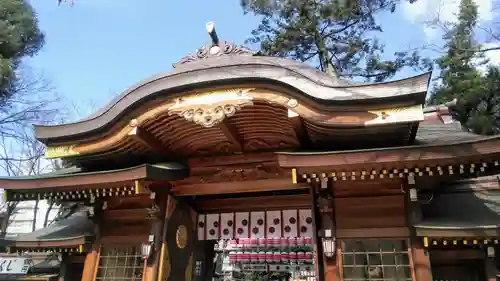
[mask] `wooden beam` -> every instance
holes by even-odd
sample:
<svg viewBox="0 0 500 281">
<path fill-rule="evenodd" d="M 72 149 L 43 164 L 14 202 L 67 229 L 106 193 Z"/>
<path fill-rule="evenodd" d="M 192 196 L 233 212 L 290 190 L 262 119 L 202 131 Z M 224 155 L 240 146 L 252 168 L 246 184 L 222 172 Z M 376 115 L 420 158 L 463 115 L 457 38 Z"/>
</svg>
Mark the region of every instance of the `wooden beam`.
<svg viewBox="0 0 500 281">
<path fill-rule="evenodd" d="M 231 124 L 230 124 L 228 120 L 225 120 L 218 125 L 219 128 L 227 139 L 231 142 L 238 151 L 239 152 L 243 152 L 243 142 L 241 138 L 238 134 L 236 128 Z"/>
<path fill-rule="evenodd" d="M 164 154 L 167 154 L 167 149 L 164 144 L 163 144 L 153 135 L 149 132 L 143 129 L 141 129 L 137 127 L 134 127 L 129 131 L 128 136 L 145 146 L 152 151 Z"/>
<path fill-rule="evenodd" d="M 257 210 L 290 209 L 311 208 L 311 203 L 308 194 L 302 194 L 298 195 L 291 195 L 269 196 L 247 197 L 213 199 L 204 199 L 197 197 L 193 203 L 197 210 L 201 212 L 208 212 L 212 213 L 217 212 L 227 212 L 248 211 Z"/>
<path fill-rule="evenodd" d="M 288 178 L 282 179 L 281 177 L 276 179 L 269 179 L 250 181 L 239 181 L 227 182 L 191 184 L 174 186 L 171 191 L 173 195 L 180 196 L 208 195 L 223 194 L 245 193 L 252 192 L 274 191 L 287 190 L 293 190 L 306 188 L 308 184 L 292 184 Z"/>
</svg>

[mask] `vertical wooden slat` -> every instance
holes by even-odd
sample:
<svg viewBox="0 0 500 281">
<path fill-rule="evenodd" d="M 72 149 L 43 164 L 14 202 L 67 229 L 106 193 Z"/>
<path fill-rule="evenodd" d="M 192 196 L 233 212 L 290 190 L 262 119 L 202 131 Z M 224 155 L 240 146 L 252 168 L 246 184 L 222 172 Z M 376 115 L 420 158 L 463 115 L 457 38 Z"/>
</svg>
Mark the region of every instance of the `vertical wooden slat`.
<svg viewBox="0 0 500 281">
<path fill-rule="evenodd" d="M 177 203 L 174 197 L 167 195 L 164 199 L 164 213 L 162 229 L 161 236 L 161 247 L 159 261 L 158 272 L 156 276 L 156 280 L 165 280 L 167 273 L 167 271 L 170 271 L 170 264 L 167 245 L 166 237 L 167 229 L 167 222 L 173 213 L 176 207 Z"/>
<path fill-rule="evenodd" d="M 339 281 L 343 281 L 343 270 L 342 255 L 342 251 L 341 242 L 339 241 L 337 241 L 337 257 L 338 275 L 338 279 Z"/>
</svg>

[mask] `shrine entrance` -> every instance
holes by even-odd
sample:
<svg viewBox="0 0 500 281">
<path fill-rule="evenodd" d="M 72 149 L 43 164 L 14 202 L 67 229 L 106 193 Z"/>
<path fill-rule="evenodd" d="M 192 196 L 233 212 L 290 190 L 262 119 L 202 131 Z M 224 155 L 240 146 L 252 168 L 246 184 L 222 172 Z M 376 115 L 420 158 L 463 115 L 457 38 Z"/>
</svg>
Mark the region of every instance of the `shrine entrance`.
<svg viewBox="0 0 500 281">
<path fill-rule="evenodd" d="M 198 215 L 198 239 L 203 240 L 212 240 L 214 246 L 213 269 L 213 280 L 224 281 L 236 280 L 241 281 L 252 280 L 280 280 L 284 281 L 301 280 L 316 281 L 315 262 L 316 249 L 313 239 L 314 228 L 311 210 L 306 209 L 292 210 L 264 211 Z"/>
</svg>

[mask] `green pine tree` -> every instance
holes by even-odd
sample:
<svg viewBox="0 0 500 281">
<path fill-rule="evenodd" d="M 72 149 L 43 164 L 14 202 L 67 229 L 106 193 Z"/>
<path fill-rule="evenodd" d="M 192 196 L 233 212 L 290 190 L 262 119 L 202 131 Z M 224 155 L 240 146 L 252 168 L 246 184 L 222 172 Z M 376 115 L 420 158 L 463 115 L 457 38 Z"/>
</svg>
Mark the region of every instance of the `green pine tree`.
<svg viewBox="0 0 500 281">
<path fill-rule="evenodd" d="M 442 57 L 437 60 L 437 64 L 441 70 L 440 75 L 441 83 L 435 86 L 434 90 L 429 100 L 430 104 L 441 104 L 457 98 L 457 105 L 454 109 L 455 118 L 467 129 L 475 133 L 489 135 L 498 133 L 498 119 L 496 111 L 499 105 L 497 88 L 500 82 L 497 68 L 491 68 L 485 76 L 478 70 L 478 66 L 485 62 L 478 51 L 481 47 L 474 41 L 474 31 L 477 25 L 478 8 L 473 0 L 461 0 L 457 22 L 449 32 L 444 35 L 446 52 Z"/>
<path fill-rule="evenodd" d="M 251 12 L 262 18 L 260 24 L 252 32 L 252 36 L 246 43 L 261 45 L 259 54 L 289 58 L 302 62 L 310 62 L 320 70 L 337 77 L 345 77 L 362 79 L 370 81 L 382 81 L 394 76 L 397 71 L 406 66 L 418 67 L 422 66 L 429 67 L 429 60 L 421 60 L 417 53 L 396 52 L 393 60 L 382 60 L 382 54 L 385 48 L 373 35 L 382 31 L 382 27 L 377 23 L 375 16 L 382 13 L 394 12 L 398 3 L 404 0 L 370 0 L 366 1 L 350 0 L 333 0 L 325 1 L 303 0 L 277 0 L 273 1 L 263 0 L 242 0 L 242 6 L 245 12 Z"/>
<path fill-rule="evenodd" d="M 28 0 L 1 0 L 0 3 L 0 107 L 15 93 L 15 86 L 19 78 L 16 75 L 16 71 L 23 57 L 35 55 L 41 48 L 44 42 L 44 36 L 39 28 L 36 15 Z"/>
</svg>

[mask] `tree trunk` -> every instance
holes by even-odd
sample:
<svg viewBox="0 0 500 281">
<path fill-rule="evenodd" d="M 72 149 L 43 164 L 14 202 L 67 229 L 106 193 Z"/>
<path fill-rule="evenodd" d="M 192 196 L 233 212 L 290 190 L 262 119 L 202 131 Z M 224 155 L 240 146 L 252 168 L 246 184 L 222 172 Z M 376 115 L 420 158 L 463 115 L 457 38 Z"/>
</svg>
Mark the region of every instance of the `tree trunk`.
<svg viewBox="0 0 500 281">
<path fill-rule="evenodd" d="M 10 224 L 13 218 L 12 218 L 16 211 L 18 202 L 6 202 L 7 206 L 6 210 L 5 215 L 1 224 L 1 231 L 0 235 L 1 237 L 5 237 L 8 227 Z"/>
<path fill-rule="evenodd" d="M 32 231 L 33 233 L 36 229 L 37 217 L 39 204 L 39 200 L 37 200 L 36 199 L 34 208 L 33 213 L 32 227 Z"/>
<path fill-rule="evenodd" d="M 44 228 L 47 227 L 48 223 L 49 216 L 52 209 L 54 205 L 54 201 L 52 200 L 50 200 L 49 203 L 48 208 L 45 214 L 43 225 Z"/>
</svg>

